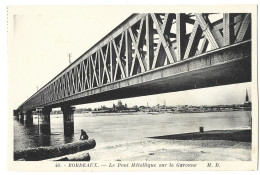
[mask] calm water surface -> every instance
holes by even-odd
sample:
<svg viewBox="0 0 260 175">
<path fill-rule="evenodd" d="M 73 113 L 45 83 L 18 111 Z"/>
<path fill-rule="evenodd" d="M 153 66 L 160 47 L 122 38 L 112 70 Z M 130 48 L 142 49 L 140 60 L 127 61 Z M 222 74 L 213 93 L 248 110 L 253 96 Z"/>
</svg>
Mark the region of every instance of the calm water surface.
<svg viewBox="0 0 260 175">
<path fill-rule="evenodd" d="M 71 142 L 78 141 L 80 136 L 80 130 L 83 129 L 88 133 L 90 139 L 95 139 L 98 147 L 104 145 L 114 143 L 129 142 L 149 137 L 193 132 L 198 132 L 200 126 L 203 126 L 205 131 L 210 130 L 239 129 L 249 127 L 249 119 L 252 111 L 237 111 L 235 112 L 225 112 L 203 113 L 181 114 L 174 114 L 164 113 L 156 115 L 142 113 L 122 114 L 75 114 L 74 120 L 75 130 L 74 135 L 70 137 L 65 137 L 63 133 L 63 120 L 62 115 L 51 115 L 51 135 L 44 135 L 39 133 L 38 128 L 38 122 L 37 118 L 34 118 L 33 125 L 29 126 L 24 126 L 14 119 L 14 150 L 24 149 L 30 147 L 57 145 Z"/>
</svg>

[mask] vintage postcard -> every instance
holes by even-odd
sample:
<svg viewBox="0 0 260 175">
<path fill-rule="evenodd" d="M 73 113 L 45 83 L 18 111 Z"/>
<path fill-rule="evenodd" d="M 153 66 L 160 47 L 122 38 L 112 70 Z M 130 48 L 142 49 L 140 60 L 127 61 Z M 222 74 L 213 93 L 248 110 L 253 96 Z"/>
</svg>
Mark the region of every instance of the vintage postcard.
<svg viewBox="0 0 260 175">
<path fill-rule="evenodd" d="M 207 5 L 107 6 L 88 6 L 8 6 L 8 82 L 9 128 L 8 167 L 10 171 L 146 171 L 249 170 L 257 170 L 258 158 L 258 110 L 257 77 L 257 5 Z"/>
</svg>

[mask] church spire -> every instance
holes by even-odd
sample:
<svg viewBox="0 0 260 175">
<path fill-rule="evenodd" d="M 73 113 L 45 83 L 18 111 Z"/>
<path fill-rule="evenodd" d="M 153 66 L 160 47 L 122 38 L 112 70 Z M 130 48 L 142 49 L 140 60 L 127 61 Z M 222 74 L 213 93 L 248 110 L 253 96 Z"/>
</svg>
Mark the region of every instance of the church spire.
<svg viewBox="0 0 260 175">
<path fill-rule="evenodd" d="M 248 92 L 246 88 L 246 95 L 244 105 L 244 109 L 247 110 L 251 110 L 251 102 L 249 100 Z"/>
<path fill-rule="evenodd" d="M 245 102 L 248 102 L 249 100 L 248 92 L 246 88 L 246 95 Z"/>
</svg>

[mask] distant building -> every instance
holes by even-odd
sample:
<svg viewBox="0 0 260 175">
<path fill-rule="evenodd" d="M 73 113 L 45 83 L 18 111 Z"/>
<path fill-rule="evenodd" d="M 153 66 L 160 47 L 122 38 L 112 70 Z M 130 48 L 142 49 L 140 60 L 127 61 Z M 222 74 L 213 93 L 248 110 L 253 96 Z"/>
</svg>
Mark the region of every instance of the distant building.
<svg viewBox="0 0 260 175">
<path fill-rule="evenodd" d="M 115 106 L 116 110 L 126 110 L 127 108 L 127 104 L 123 105 L 123 104 L 121 100 L 118 100 L 118 104 Z"/>
<path fill-rule="evenodd" d="M 136 105 L 133 107 L 132 108 L 128 108 L 126 102 L 124 105 L 121 100 L 118 100 L 118 101 L 117 105 L 113 104 L 113 106 L 112 111 L 115 112 L 135 112 L 139 111 L 138 107 Z"/>
</svg>

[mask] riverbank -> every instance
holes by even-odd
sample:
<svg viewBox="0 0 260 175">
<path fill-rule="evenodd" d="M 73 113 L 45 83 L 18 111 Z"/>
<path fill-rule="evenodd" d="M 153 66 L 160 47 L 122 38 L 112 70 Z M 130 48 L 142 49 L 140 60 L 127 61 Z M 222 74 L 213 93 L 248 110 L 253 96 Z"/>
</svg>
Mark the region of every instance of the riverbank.
<svg viewBox="0 0 260 175">
<path fill-rule="evenodd" d="M 245 129 L 241 130 L 217 130 L 202 132 L 197 132 L 180 134 L 170 135 L 161 136 L 151 137 L 149 138 L 160 139 L 181 140 L 225 140 L 234 141 L 247 142 L 251 142 L 251 129 Z"/>
<path fill-rule="evenodd" d="M 96 161 L 102 160 L 107 161 L 107 160 L 112 161 L 169 161 L 247 161 L 251 160 L 251 141 L 245 141 L 243 137 L 251 137 L 251 130 L 245 129 L 247 130 L 240 130 L 208 131 L 201 134 L 195 133 L 161 136 L 161 138 L 146 138 L 142 140 L 139 140 L 117 144 L 112 144 L 108 146 L 99 147 L 97 146 L 94 150 L 90 150 L 91 160 Z M 218 138 L 217 140 L 209 139 L 213 137 Z M 244 136 L 242 137 L 238 136 L 240 132 Z M 194 136 L 194 139 L 191 137 Z"/>
</svg>

